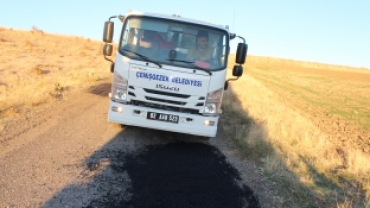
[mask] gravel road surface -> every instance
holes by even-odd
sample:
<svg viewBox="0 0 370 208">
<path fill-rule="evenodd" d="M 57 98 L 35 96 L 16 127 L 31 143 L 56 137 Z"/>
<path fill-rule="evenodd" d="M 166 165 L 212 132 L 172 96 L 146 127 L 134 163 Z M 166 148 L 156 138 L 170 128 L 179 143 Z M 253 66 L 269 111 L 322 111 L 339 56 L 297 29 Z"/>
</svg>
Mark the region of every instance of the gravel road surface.
<svg viewBox="0 0 370 208">
<path fill-rule="evenodd" d="M 0 134 L 0 207 L 159 207 L 279 207 L 278 203 L 269 191 L 272 185 L 266 182 L 255 165 L 238 158 L 236 153 L 225 143 L 221 129 L 216 138 L 206 140 L 193 136 L 135 127 L 125 127 L 107 122 L 108 93 L 110 89 L 109 83 L 102 82 L 82 93 L 71 95 L 63 100 L 45 107 L 26 112 L 20 117 L 8 121 Z"/>
</svg>

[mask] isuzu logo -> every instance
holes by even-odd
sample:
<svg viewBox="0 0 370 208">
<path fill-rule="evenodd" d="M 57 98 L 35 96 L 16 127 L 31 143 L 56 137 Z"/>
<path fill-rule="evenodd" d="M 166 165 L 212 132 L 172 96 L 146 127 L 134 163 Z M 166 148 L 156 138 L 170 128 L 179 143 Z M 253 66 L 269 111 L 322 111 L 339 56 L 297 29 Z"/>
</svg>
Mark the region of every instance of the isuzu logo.
<svg viewBox="0 0 370 208">
<path fill-rule="evenodd" d="M 168 86 L 161 84 L 156 84 L 156 88 L 165 90 L 174 91 L 178 92 L 179 90 L 179 88 L 177 87 Z"/>
</svg>

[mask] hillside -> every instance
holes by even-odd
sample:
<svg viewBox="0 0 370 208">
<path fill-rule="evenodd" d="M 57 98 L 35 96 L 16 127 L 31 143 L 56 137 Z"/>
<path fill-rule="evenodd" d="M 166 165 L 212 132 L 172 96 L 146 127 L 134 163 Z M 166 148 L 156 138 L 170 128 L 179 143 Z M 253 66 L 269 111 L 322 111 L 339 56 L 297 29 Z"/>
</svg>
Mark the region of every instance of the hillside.
<svg viewBox="0 0 370 208">
<path fill-rule="evenodd" d="M 311 62 L 286 59 L 270 57 L 252 56 L 248 56 L 247 66 L 250 67 L 258 67 L 267 68 L 272 67 L 277 68 L 294 69 L 306 69 L 306 71 L 311 70 L 329 71 L 352 72 L 370 74 L 370 70 L 366 68 L 360 68 L 347 66 L 328 64 Z"/>
<path fill-rule="evenodd" d="M 15 116 L 24 112 L 33 107 L 39 106 L 53 101 L 62 99 L 69 94 L 89 86 L 99 80 L 108 78 L 110 74 L 109 69 L 109 63 L 103 59 L 101 50 L 103 45 L 101 42 L 79 37 L 48 34 L 36 28 L 29 31 L 14 30 L 0 27 L 0 119 L 9 116 Z"/>
</svg>

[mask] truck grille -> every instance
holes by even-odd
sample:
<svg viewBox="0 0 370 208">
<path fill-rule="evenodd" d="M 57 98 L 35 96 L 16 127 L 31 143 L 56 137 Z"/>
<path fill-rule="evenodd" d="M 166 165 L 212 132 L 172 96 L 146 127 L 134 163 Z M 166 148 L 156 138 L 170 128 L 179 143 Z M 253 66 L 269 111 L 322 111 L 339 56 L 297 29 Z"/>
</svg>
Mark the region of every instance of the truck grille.
<svg viewBox="0 0 370 208">
<path fill-rule="evenodd" d="M 159 102 L 172 104 L 176 105 L 180 105 L 182 106 L 186 105 L 186 102 L 175 101 L 171 100 L 160 99 L 147 96 L 144 97 L 147 99 L 147 100 Z"/>
<path fill-rule="evenodd" d="M 153 103 L 140 101 L 136 100 L 132 100 L 131 102 L 133 105 L 147 107 L 163 110 L 166 110 L 176 112 L 186 113 L 195 114 L 199 114 L 199 110 L 195 109 L 184 108 L 180 107 L 169 106 L 165 105 L 155 104 Z"/>
<path fill-rule="evenodd" d="M 160 91 L 149 89 L 144 88 L 144 91 L 148 93 L 155 94 L 157 94 L 162 95 L 175 97 L 180 98 L 185 98 L 185 99 L 190 97 L 190 95 L 186 95 L 182 94 L 172 93 Z"/>
</svg>

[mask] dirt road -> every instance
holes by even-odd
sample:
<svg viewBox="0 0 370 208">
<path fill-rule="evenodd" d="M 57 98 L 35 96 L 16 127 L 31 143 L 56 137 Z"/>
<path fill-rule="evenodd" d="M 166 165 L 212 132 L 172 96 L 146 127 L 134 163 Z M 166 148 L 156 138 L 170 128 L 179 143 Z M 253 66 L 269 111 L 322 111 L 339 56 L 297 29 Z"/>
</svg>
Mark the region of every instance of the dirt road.
<svg viewBox="0 0 370 208">
<path fill-rule="evenodd" d="M 36 110 L 26 113 L 23 119 L 11 122 L 1 131 L 0 144 L 0 207 L 273 207 L 274 202 L 269 200 L 267 188 L 255 166 L 237 159 L 233 151 L 228 149 L 224 142 L 222 132 L 215 138 L 208 141 L 186 135 L 133 127 L 122 128 L 118 125 L 107 122 L 107 113 L 109 84 L 103 82 L 81 94 L 71 95 L 63 101 L 57 102 L 46 108 Z"/>
</svg>

